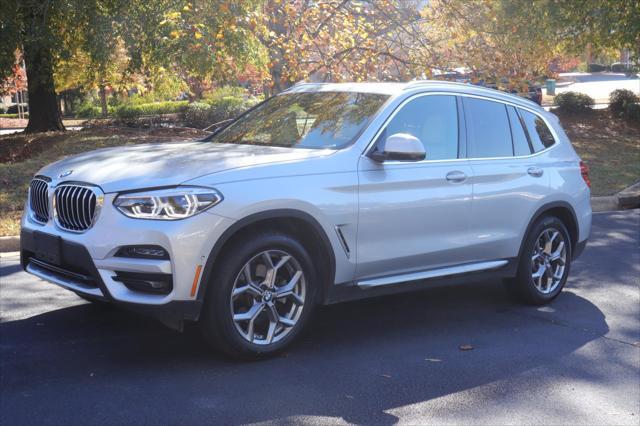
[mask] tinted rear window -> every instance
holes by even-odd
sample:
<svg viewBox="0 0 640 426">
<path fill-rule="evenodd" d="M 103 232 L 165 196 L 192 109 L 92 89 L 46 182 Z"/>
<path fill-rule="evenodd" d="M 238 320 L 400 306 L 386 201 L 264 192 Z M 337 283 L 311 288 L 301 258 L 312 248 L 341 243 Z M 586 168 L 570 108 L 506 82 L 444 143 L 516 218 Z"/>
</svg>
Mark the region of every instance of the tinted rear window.
<svg viewBox="0 0 640 426">
<path fill-rule="evenodd" d="M 520 109 L 520 113 L 525 123 L 534 151 L 535 152 L 541 151 L 551 146 L 556 142 L 551 132 L 542 118 L 528 111 Z"/>
<path fill-rule="evenodd" d="M 512 139 L 513 137 L 514 154 L 517 156 L 521 156 L 530 155 L 531 151 L 528 140 L 521 121 L 514 107 L 508 106 L 507 108 L 511 127 Z"/>
<path fill-rule="evenodd" d="M 465 115 L 469 145 L 469 158 L 476 158 L 503 157 L 509 157 L 513 155 L 510 126 L 505 105 L 501 103 L 481 99 L 471 98 L 464 98 Z"/>
</svg>

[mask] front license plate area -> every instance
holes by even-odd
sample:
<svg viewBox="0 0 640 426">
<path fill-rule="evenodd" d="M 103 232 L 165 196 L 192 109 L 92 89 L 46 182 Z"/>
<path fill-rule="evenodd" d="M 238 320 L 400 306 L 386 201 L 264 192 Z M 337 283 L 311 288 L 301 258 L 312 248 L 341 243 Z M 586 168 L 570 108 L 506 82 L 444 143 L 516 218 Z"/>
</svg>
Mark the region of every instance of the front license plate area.
<svg viewBox="0 0 640 426">
<path fill-rule="evenodd" d="M 36 231 L 34 233 L 35 257 L 40 260 L 56 265 L 60 265 L 62 263 L 61 248 L 61 237 L 56 236 Z"/>
</svg>

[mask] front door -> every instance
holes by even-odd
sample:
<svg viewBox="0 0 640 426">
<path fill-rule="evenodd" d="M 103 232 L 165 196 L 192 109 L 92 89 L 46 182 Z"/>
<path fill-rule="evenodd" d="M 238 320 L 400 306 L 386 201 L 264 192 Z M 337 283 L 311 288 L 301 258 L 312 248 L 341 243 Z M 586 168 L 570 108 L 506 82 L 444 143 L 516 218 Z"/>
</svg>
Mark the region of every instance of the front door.
<svg viewBox="0 0 640 426">
<path fill-rule="evenodd" d="M 465 262 L 465 247 L 468 241 L 472 191 L 471 182 L 472 172 L 459 141 L 462 133 L 458 113 L 458 99 L 451 95 L 432 95 L 424 94 L 410 99 L 397 109 L 376 139 L 376 144 L 395 133 L 408 133 L 420 139 L 426 151 L 426 158 L 422 161 L 411 162 L 389 161 L 378 163 L 365 156 L 361 157 L 358 168 L 359 178 L 359 217 L 357 239 L 357 261 L 356 280 L 384 276 L 391 276 L 455 265 Z"/>
</svg>

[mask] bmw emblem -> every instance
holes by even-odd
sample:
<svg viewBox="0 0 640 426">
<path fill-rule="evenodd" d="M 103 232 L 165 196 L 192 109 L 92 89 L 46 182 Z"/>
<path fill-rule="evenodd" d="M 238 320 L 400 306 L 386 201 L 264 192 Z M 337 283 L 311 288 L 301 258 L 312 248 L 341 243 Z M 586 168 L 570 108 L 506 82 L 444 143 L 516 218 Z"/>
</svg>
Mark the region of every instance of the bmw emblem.
<svg viewBox="0 0 640 426">
<path fill-rule="evenodd" d="M 62 178 L 67 177 L 73 173 L 73 170 L 67 170 L 63 172 L 57 177 Z"/>
</svg>

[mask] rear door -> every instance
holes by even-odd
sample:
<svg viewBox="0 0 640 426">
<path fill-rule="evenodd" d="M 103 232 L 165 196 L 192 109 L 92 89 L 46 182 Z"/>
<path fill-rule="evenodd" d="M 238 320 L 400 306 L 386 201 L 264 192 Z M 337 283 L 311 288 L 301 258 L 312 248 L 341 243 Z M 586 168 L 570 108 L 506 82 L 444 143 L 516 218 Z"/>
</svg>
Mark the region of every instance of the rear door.
<svg viewBox="0 0 640 426">
<path fill-rule="evenodd" d="M 470 224 L 472 237 L 469 242 L 469 255 L 472 261 L 484 261 L 517 257 L 522 237 L 522 232 L 539 204 L 539 200 L 548 193 L 549 182 L 541 156 L 532 155 L 534 152 L 521 112 L 512 105 L 484 98 L 465 97 L 463 101 L 467 135 L 469 164 L 473 171 L 473 200 Z"/>
<path fill-rule="evenodd" d="M 462 263 L 466 260 L 464 252 L 468 239 L 471 199 L 470 168 L 464 154 L 463 132 L 459 112 L 459 99 L 452 95 L 425 95 L 412 98 L 399 107 L 381 130 L 376 138 L 376 144 L 395 133 L 409 133 L 422 141 L 426 152 L 426 160 L 413 162 L 390 161 L 378 163 L 365 156 L 361 157 L 358 168 L 359 184 L 359 219 L 357 243 L 357 279 L 419 271 Z"/>
</svg>

